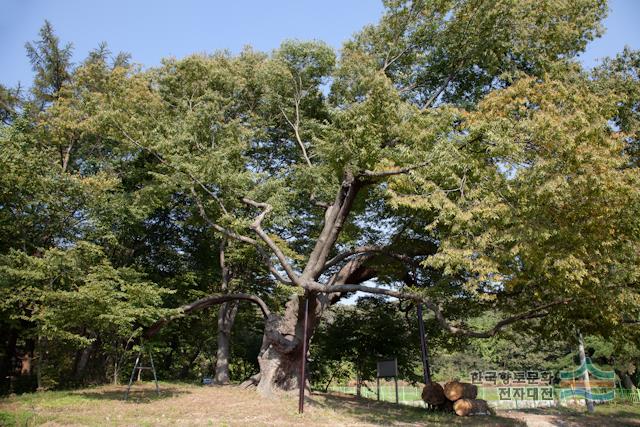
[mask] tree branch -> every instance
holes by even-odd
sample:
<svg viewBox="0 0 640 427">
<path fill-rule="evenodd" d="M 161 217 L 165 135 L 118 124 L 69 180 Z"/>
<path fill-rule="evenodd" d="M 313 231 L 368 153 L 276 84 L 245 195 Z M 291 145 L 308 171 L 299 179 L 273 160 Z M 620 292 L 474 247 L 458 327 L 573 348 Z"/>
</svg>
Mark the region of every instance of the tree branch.
<svg viewBox="0 0 640 427">
<path fill-rule="evenodd" d="M 221 233 L 226 237 L 229 237 L 239 241 L 253 245 L 260 254 L 262 255 L 263 259 L 269 270 L 276 279 L 286 285 L 290 285 L 293 283 L 282 277 L 282 276 L 275 268 L 271 262 L 270 257 L 259 244 L 258 241 L 247 236 L 241 235 L 225 228 L 213 222 L 207 215 L 203 205 L 194 188 L 191 186 L 191 191 L 199 210 L 200 214 L 207 224 L 217 231 Z"/>
<path fill-rule="evenodd" d="M 161 328 L 171 321 L 181 317 L 185 314 L 204 309 L 210 306 L 223 303 L 230 301 L 242 300 L 251 302 L 259 306 L 265 318 L 268 318 L 271 313 L 267 305 L 262 299 L 255 295 L 239 293 L 231 294 L 211 295 L 180 307 L 181 313 L 178 315 L 159 320 L 144 331 L 144 336 L 149 338 L 158 333 Z"/>
<path fill-rule="evenodd" d="M 342 183 L 336 195 L 335 200 L 325 211 L 323 227 L 317 239 L 304 270 L 302 274 L 304 280 L 316 280 L 321 275 L 329 253 L 335 243 L 350 212 L 354 201 L 358 193 L 362 186 L 362 183 L 357 181 L 350 171 L 345 171 Z"/>
<path fill-rule="evenodd" d="M 219 197 L 213 192 L 206 187 L 201 181 L 188 171 L 184 171 L 179 169 L 173 165 L 168 163 L 158 152 L 145 146 L 130 136 L 118 123 L 114 121 L 115 125 L 129 141 L 141 149 L 150 153 L 160 162 L 165 165 L 180 173 L 187 175 L 192 181 L 200 187 L 210 196 L 217 202 L 224 214 L 228 213 L 225 207 Z"/>
<path fill-rule="evenodd" d="M 214 222 L 209 218 L 207 214 L 203 204 L 200 198 L 192 186 L 190 189 L 196 203 L 198 207 L 200 214 L 207 224 L 216 230 L 224 235 L 249 244 L 253 245 L 257 245 L 258 243 L 256 240 L 247 236 L 241 235 L 225 228 Z"/>
<path fill-rule="evenodd" d="M 219 260 L 221 271 L 221 289 L 225 292 L 228 290 L 229 278 L 230 277 L 229 270 L 226 264 L 225 256 L 225 252 L 227 241 L 226 235 L 220 242 L 219 256 Z"/>
<path fill-rule="evenodd" d="M 566 299 L 558 300 L 536 307 L 524 312 L 511 316 L 499 321 L 491 328 L 484 331 L 475 331 L 452 325 L 445 317 L 440 306 L 434 302 L 419 294 L 410 292 L 404 292 L 390 289 L 380 288 L 375 288 L 370 286 L 349 284 L 329 286 L 314 282 L 303 284 L 306 290 L 318 292 L 329 293 L 365 292 L 366 293 L 384 295 L 406 300 L 412 300 L 423 304 L 434 313 L 435 317 L 441 328 L 454 335 L 478 338 L 489 338 L 495 335 L 507 326 L 518 321 L 543 317 L 548 314 L 543 310 L 559 305 L 568 304 L 572 299 Z"/>
<path fill-rule="evenodd" d="M 308 166 L 311 168 L 312 164 L 300 135 L 299 130 L 299 100 L 296 96 L 295 104 L 295 108 L 296 118 L 295 123 L 291 121 L 282 107 L 280 109 L 286 121 L 290 125 L 294 132 L 295 138 L 302 151 L 303 156 Z"/>
<path fill-rule="evenodd" d="M 354 255 L 361 254 L 377 252 L 382 252 L 386 248 L 379 246 L 362 246 L 344 252 L 337 255 L 326 262 L 322 270 L 325 271 L 341 262 L 342 261 Z"/>
<path fill-rule="evenodd" d="M 457 73 L 458 69 L 456 69 L 448 75 L 444 80 L 442 84 L 436 91 L 427 101 L 421 109 L 423 111 L 431 107 L 436 100 L 448 86 L 451 82 Z"/>
<path fill-rule="evenodd" d="M 391 176 L 405 174 L 413 170 L 429 165 L 431 162 L 431 160 L 422 162 L 415 165 L 383 171 L 372 171 L 366 170 L 360 174 L 360 177 L 373 178 L 378 178 Z"/>
<path fill-rule="evenodd" d="M 386 72 L 386 71 L 390 66 L 415 47 L 415 45 L 411 44 L 407 46 L 395 56 L 394 57 L 390 59 L 388 58 L 389 54 L 389 52 L 388 51 L 383 65 L 381 69 L 382 72 Z"/>
<path fill-rule="evenodd" d="M 301 284 L 299 277 L 294 271 L 283 252 L 277 245 L 268 235 L 263 229 L 261 224 L 267 214 L 272 210 L 271 204 L 258 202 L 252 200 L 245 197 L 241 201 L 251 206 L 262 209 L 262 211 L 250 226 L 273 252 L 287 275 L 292 282 L 297 285 Z"/>
</svg>

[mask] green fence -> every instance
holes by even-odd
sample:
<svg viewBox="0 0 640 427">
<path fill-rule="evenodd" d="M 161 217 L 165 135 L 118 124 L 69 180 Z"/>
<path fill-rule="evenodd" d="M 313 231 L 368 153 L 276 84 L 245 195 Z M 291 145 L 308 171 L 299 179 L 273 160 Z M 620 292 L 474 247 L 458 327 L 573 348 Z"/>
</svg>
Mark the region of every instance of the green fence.
<svg viewBox="0 0 640 427">
<path fill-rule="evenodd" d="M 398 397 L 400 402 L 404 404 L 416 406 L 424 406 L 421 397 L 422 388 L 417 386 L 398 385 Z M 633 390 L 616 388 L 614 394 L 614 403 L 640 404 L 640 389 Z M 491 403 L 506 402 L 510 401 L 499 400 L 498 387 L 479 387 L 478 392 L 478 398 L 486 400 Z M 395 402 L 396 397 L 394 386 L 385 384 L 380 386 L 380 401 Z M 545 402 L 555 405 L 559 403 L 570 404 L 573 402 L 579 403 L 583 400 L 581 397 L 562 399 L 560 397 L 561 388 L 554 386 L 554 399 Z M 358 394 L 355 386 L 339 385 L 329 387 L 328 391 L 354 395 Z M 361 386 L 361 397 L 372 399 L 377 399 L 377 395 L 375 384 L 368 387 Z M 512 399 L 513 407 L 524 407 L 530 404 L 544 403 L 545 401 L 529 399 L 516 400 Z"/>
<path fill-rule="evenodd" d="M 398 385 L 398 398 L 401 403 L 410 405 L 421 406 L 423 405 L 421 398 L 422 388 L 411 386 Z M 380 401 L 396 402 L 395 386 L 391 385 L 385 385 L 380 387 Z M 346 394 L 357 395 L 357 390 L 355 386 L 332 386 L 327 390 L 330 392 L 336 392 Z M 375 386 L 374 384 L 373 387 L 368 388 L 364 386 L 361 387 L 361 396 L 370 399 L 377 399 L 377 394 Z"/>
<path fill-rule="evenodd" d="M 631 390 L 627 389 L 615 389 L 615 393 L 614 402 L 618 403 L 633 403 L 640 404 L 640 389 Z"/>
</svg>

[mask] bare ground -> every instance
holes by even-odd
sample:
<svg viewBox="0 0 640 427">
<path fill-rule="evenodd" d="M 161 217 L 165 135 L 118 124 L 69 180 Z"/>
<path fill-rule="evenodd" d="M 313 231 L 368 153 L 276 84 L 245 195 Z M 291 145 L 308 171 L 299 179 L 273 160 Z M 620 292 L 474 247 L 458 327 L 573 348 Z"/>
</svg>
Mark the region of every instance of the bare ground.
<svg viewBox="0 0 640 427">
<path fill-rule="evenodd" d="M 496 426 L 531 425 L 548 426 L 617 425 L 640 425 L 632 414 L 628 417 L 616 418 L 607 417 L 583 419 L 579 414 L 513 411 L 501 413 L 497 416 L 460 418 L 453 415 L 427 412 L 423 409 L 378 402 L 346 395 L 326 394 L 313 394 L 306 399 L 305 414 L 297 414 L 297 398 L 290 396 L 267 399 L 262 398 L 253 391 L 232 386 L 222 387 L 206 387 L 183 384 L 161 384 L 161 396 L 156 396 L 152 384 L 135 386 L 128 402 L 122 401 L 124 387 L 106 386 L 80 390 L 37 393 L 0 399 L 0 425 L 91 426 L 165 426 L 169 425 L 188 426 L 288 426 L 295 425 L 314 426 L 363 426 L 386 425 L 392 426 L 455 425 Z"/>
<path fill-rule="evenodd" d="M 143 386 L 135 386 L 128 402 L 122 401 L 124 388 L 109 386 L 73 391 L 44 392 L 13 397 L 0 400 L 0 425 L 3 419 L 6 425 L 85 426 L 162 426 L 170 425 L 189 426 L 288 426 L 295 425 L 314 426 L 370 426 L 379 425 L 402 426 L 470 424 L 455 415 L 428 413 L 423 409 L 384 403 L 342 395 L 313 394 L 306 399 L 305 414 L 297 414 L 297 398 L 290 396 L 267 399 L 262 398 L 253 391 L 232 386 L 222 387 L 205 387 L 189 385 L 161 384 L 161 397 L 156 396 L 151 383 Z M 465 420 L 473 425 L 494 426 L 523 425 L 517 421 L 501 417 L 484 417 Z"/>
<path fill-rule="evenodd" d="M 576 410 L 560 408 L 531 409 L 518 411 L 514 410 L 500 412 L 500 415 L 512 418 L 526 423 L 527 426 L 538 427 L 550 427 L 554 426 L 571 427 L 598 427 L 602 426 L 613 427 L 631 427 L 636 426 L 640 427 L 640 404 L 637 408 L 625 406 L 617 407 L 614 405 L 604 407 L 596 408 L 596 413 L 591 415 L 584 413 L 584 407 Z"/>
</svg>

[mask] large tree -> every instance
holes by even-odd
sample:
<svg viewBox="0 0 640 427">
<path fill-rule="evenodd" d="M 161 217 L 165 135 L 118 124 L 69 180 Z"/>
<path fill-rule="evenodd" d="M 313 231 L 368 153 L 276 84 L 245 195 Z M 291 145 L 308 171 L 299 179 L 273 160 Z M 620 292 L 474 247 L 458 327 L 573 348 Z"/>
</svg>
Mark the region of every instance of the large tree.
<svg viewBox="0 0 640 427">
<path fill-rule="evenodd" d="M 425 304 L 440 325 L 453 334 L 488 337 L 514 321 L 562 313 L 553 319 L 605 319 L 613 323 L 637 317 L 637 208 L 637 170 L 627 167 L 622 137 L 608 125 L 621 94 L 598 95 L 595 87 L 572 59 L 599 33 L 605 2 L 389 1 L 381 23 L 366 28 L 345 45 L 337 65 L 332 50 L 320 43 L 286 42 L 269 57 L 246 50 L 236 58 L 226 54 L 170 61 L 156 71 L 113 79 L 117 90 L 105 109 L 114 137 L 154 155 L 159 163 L 156 180 L 188 195 L 212 230 L 256 248 L 276 280 L 292 294 L 283 312 L 271 312 L 260 302 L 266 318 L 264 345 L 260 357 L 259 389 L 264 392 L 297 387 L 304 301 L 310 300 L 309 337 L 324 309 L 354 291 L 382 294 Z M 496 308 L 509 316 L 483 332 L 466 329 L 460 322 L 465 317 Z M 593 305 L 613 288 L 621 290 L 612 303 Z M 387 286 L 366 285 L 372 279 Z M 208 302 L 227 301 L 231 294 Z"/>
<path fill-rule="evenodd" d="M 116 379 L 121 353 L 129 337 L 145 325 L 168 313 L 161 309 L 163 298 L 172 292 L 154 283 L 141 260 L 139 243 L 125 240 L 154 220 L 155 206 L 151 203 L 136 203 L 130 196 L 140 159 L 128 163 L 124 152 L 102 134 L 99 122 L 92 120 L 95 110 L 84 95 L 105 93 L 104 78 L 115 70 L 126 68 L 126 55 L 119 55 L 111 62 L 105 45 L 93 51 L 79 67 L 72 67 L 70 45 L 62 48 L 50 24 L 46 22 L 37 41 L 26 45 L 36 76 L 30 96 L 17 89 L 2 90 L 2 124 L 0 128 L 0 297 L 0 392 L 28 390 L 31 386 L 21 388 L 20 383 L 30 382 L 37 376 L 38 387 L 102 380 L 112 372 Z M 162 246 L 156 245 L 155 250 L 161 252 Z"/>
<path fill-rule="evenodd" d="M 586 331 L 638 320 L 639 186 L 632 148 L 637 102 L 623 72 L 613 67 L 591 76 L 580 69 L 574 59 L 599 32 L 606 7 L 604 0 L 552 1 L 462 0 L 422 1 L 388 1 L 380 23 L 366 27 L 345 44 L 338 59 L 330 47 L 318 42 L 286 42 L 270 55 L 247 50 L 235 56 L 225 52 L 165 61 L 161 67 L 144 72 L 132 67 L 116 67 L 100 75 L 99 85 L 60 95 L 51 110 L 69 103 L 84 113 L 78 123 L 90 123 L 125 164 L 145 164 L 128 198 L 155 206 L 177 200 L 190 216 L 198 216 L 218 246 L 225 239 L 237 247 L 245 245 L 261 265 L 247 263 L 244 279 L 261 283 L 262 296 L 253 285 L 214 293 L 183 306 L 184 313 L 235 300 L 254 302 L 265 316 L 264 341 L 259 355 L 260 373 L 254 378 L 261 393 L 294 389 L 299 383 L 305 301 L 309 303 L 308 337 L 312 336 L 324 310 L 355 291 L 384 295 L 426 305 L 436 323 L 450 334 L 488 338 L 515 321 L 544 317 L 549 327 L 562 328 L 572 321 Z M 506 317 L 482 331 L 465 326 L 466 318 L 497 310 Z M 271 292 L 289 297 L 283 308 L 263 297 Z M 71 147 L 72 154 L 84 146 L 62 135 L 60 147 Z M 164 318 L 147 332 L 150 336 L 169 320 Z M 620 59 L 618 68 L 628 70 L 629 60 Z"/>
</svg>

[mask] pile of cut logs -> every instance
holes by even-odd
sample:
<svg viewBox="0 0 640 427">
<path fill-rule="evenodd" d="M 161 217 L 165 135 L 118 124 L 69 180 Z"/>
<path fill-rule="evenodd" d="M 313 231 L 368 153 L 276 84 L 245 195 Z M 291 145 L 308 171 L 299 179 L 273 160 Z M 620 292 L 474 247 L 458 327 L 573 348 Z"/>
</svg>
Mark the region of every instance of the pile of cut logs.
<svg viewBox="0 0 640 427">
<path fill-rule="evenodd" d="M 479 415 L 488 415 L 491 413 L 486 401 L 481 399 L 476 399 L 478 390 L 476 386 L 472 384 L 455 381 L 451 381 L 445 384 L 444 389 L 440 384 L 433 382 L 425 385 L 422 394 L 423 401 L 433 408 L 449 412 L 455 412 L 458 416 Z"/>
</svg>

